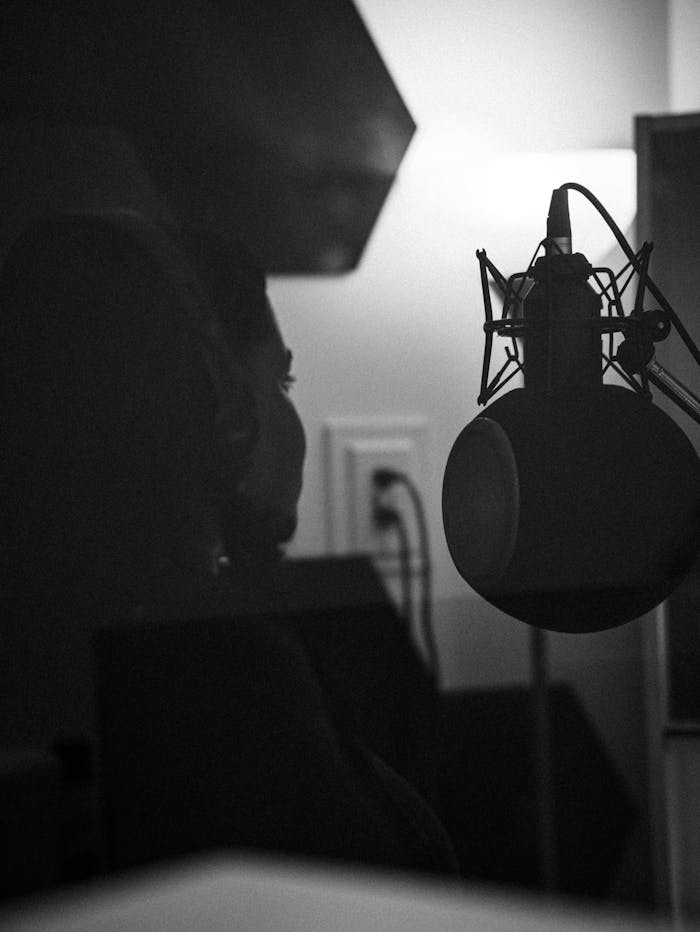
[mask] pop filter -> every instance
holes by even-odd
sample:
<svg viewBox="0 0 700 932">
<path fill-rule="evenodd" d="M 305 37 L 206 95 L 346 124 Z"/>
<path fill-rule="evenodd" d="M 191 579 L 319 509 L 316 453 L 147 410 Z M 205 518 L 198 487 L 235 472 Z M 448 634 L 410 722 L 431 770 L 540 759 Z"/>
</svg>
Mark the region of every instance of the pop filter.
<svg viewBox="0 0 700 932">
<path fill-rule="evenodd" d="M 450 554 L 460 574 L 478 593 L 506 613 L 536 627 L 571 633 L 607 629 L 635 619 L 663 601 L 684 578 L 700 550 L 700 461 L 690 441 L 672 419 L 652 403 L 647 383 L 645 318 L 641 310 L 642 293 L 650 281 L 639 255 L 633 268 L 645 278 L 630 316 L 623 315 L 616 277 L 608 270 L 592 269 L 583 256 L 570 254 L 565 235 L 549 223 L 543 254 L 525 271 L 506 280 L 481 252 L 487 343 L 480 401 L 489 400 L 503 383 L 502 372 L 489 386 L 488 377 L 492 333 L 506 334 L 513 342 L 508 358 L 523 372 L 525 387 L 514 389 L 493 402 L 458 435 L 446 464 L 442 499 L 444 530 Z M 603 384 L 603 370 L 614 366 L 613 333 L 625 335 L 626 353 L 640 358 L 626 368 L 637 371 L 638 380 L 621 370 L 628 387 Z M 493 322 L 485 272 L 489 270 L 505 290 L 503 319 Z M 561 214 L 561 189 L 555 193 L 549 220 Z M 519 356 L 515 337 L 522 338 L 523 358 Z M 608 352 L 603 351 L 603 334 L 611 340 Z M 608 316 L 599 316 L 607 298 Z"/>
</svg>

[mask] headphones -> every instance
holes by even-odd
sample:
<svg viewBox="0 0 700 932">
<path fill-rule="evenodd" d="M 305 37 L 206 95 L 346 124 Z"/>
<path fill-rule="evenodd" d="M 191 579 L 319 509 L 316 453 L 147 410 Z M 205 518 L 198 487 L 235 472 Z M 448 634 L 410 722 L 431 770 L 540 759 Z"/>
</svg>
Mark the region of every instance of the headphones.
<svg viewBox="0 0 700 932">
<path fill-rule="evenodd" d="M 218 459 L 229 475 L 244 472 L 246 463 L 252 452 L 259 434 L 259 424 L 255 412 L 256 402 L 245 375 L 229 344 L 225 330 L 184 249 L 170 232 L 156 222 L 134 210 L 117 209 L 108 211 L 73 215 L 100 218 L 127 233 L 143 247 L 156 262 L 174 288 L 187 325 L 196 342 L 216 400 L 215 431 Z"/>
</svg>

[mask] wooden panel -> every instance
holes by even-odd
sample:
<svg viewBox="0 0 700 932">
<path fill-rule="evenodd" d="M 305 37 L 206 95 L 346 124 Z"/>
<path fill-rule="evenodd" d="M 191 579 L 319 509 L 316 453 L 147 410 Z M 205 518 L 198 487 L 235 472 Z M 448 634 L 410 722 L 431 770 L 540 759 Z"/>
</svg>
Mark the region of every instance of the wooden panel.
<svg viewBox="0 0 700 932">
<path fill-rule="evenodd" d="M 700 897 L 697 879 L 700 874 L 700 660 L 700 569 L 699 565 L 657 612 L 657 625 L 647 627 L 647 692 L 650 804 L 653 827 L 656 898 L 659 906 L 670 906 L 675 916 L 699 916 Z M 655 244 L 649 272 L 683 322 L 695 343 L 700 345 L 700 113 L 636 118 L 636 142 L 638 158 L 638 242 L 647 239 Z M 697 395 L 700 376 L 697 366 L 676 333 L 657 347 L 657 359 Z M 678 422 L 700 453 L 700 426 L 659 394 L 655 400 Z"/>
</svg>

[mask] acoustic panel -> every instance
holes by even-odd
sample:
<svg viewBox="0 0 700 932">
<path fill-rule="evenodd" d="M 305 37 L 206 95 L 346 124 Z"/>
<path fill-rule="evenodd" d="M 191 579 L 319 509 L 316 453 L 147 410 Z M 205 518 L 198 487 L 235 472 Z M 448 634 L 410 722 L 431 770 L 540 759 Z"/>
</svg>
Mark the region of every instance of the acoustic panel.
<svg viewBox="0 0 700 932">
<path fill-rule="evenodd" d="M 181 222 L 209 227 L 232 239 L 243 240 L 271 273 L 341 272 L 356 267 L 416 126 L 366 27 L 351 0 L 300 0 L 290 4 L 269 0 L 201 0 L 124 2 L 69 0 L 49 9 L 41 0 L 9 0 L 3 7 L 3 28 L 0 42 L 1 120 L 22 124 L 38 122 L 111 127 L 125 134 L 160 193 Z M 23 158 L 22 150 L 3 154 L 5 158 Z"/>
</svg>

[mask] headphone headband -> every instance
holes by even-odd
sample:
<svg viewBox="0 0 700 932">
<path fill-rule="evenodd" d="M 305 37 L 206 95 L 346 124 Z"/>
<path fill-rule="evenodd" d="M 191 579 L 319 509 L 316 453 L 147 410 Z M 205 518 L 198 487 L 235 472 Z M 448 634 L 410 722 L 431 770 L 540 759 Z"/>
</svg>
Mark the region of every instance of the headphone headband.
<svg viewBox="0 0 700 932">
<path fill-rule="evenodd" d="M 107 211 L 75 212 L 69 217 L 98 219 L 114 225 L 135 240 L 154 259 L 161 270 L 174 287 L 187 324 L 196 341 L 215 396 L 217 405 L 216 424 L 219 436 L 239 459 L 248 454 L 257 437 L 258 427 L 254 412 L 254 402 L 241 367 L 230 346 L 225 329 L 208 295 L 202 286 L 185 250 L 170 232 L 149 217 L 129 209 L 114 209 Z"/>
</svg>

